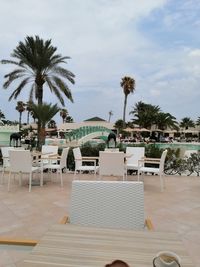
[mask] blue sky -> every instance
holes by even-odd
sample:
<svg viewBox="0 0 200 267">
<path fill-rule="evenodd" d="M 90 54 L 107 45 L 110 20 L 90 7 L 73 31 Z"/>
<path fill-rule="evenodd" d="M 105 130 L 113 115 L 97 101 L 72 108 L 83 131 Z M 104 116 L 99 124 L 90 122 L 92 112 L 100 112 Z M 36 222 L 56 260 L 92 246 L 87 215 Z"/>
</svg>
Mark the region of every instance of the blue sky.
<svg viewBox="0 0 200 267">
<path fill-rule="evenodd" d="M 81 121 L 90 117 L 98 116 L 108 120 L 108 112 L 112 109 L 114 116 L 110 119 L 114 122 L 122 117 L 124 96 L 120 84 L 121 77 L 128 75 L 136 79 L 136 92 L 128 97 L 127 114 L 127 120 L 131 119 L 129 113 L 132 107 L 139 101 L 160 106 L 163 112 L 169 112 L 179 120 L 187 116 L 195 120 L 200 116 L 199 106 L 200 92 L 200 37 L 199 33 L 200 25 L 200 0 L 72 0 L 28 0 L 0 0 L 0 21 L 1 26 L 0 59 L 9 59 L 11 51 L 28 35 L 38 35 L 44 39 L 52 38 L 52 44 L 58 48 L 58 52 L 65 56 L 71 57 L 66 67 L 76 75 L 76 85 L 70 85 L 74 100 L 72 105 L 67 99 L 65 107 L 69 110 L 70 115 L 77 121 Z M 15 83 L 6 90 L 0 89 L 1 97 L 0 108 L 6 115 L 7 119 L 19 119 L 15 108 L 17 100 L 7 101 L 10 95 L 15 88 Z M 4 80 L 3 76 L 13 69 L 13 65 L 0 65 L 0 82 L 2 87 Z M 46 87 L 44 100 L 56 104 L 57 100 Z M 27 101 L 28 87 L 18 100 Z M 26 116 L 24 112 L 22 120 L 26 122 Z M 61 123 L 61 119 L 57 115 L 56 121 Z"/>
</svg>

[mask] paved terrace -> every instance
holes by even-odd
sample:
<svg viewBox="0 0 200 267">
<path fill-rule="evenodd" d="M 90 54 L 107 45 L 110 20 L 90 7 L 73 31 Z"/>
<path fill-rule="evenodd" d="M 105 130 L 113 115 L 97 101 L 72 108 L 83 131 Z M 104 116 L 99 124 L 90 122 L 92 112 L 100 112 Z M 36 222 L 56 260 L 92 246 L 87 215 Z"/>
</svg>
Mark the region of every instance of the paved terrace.
<svg viewBox="0 0 200 267">
<path fill-rule="evenodd" d="M 24 181 L 24 185 L 21 187 L 18 186 L 18 180 L 12 182 L 11 190 L 8 194 L 6 182 L 0 186 L 0 237 L 32 239 L 40 239 L 52 224 L 56 223 L 68 212 L 71 189 L 71 183 L 73 179 L 73 174 L 64 174 L 64 187 L 60 188 L 60 179 L 56 180 L 56 174 L 53 181 L 48 181 L 42 188 L 35 186 L 32 187 L 32 192 L 28 193 L 27 181 Z M 145 209 L 146 215 L 152 219 L 156 231 L 164 231 L 177 232 L 182 240 L 195 265 L 193 266 L 200 266 L 200 177 L 181 177 L 177 176 L 171 177 L 166 177 L 166 189 L 162 194 L 160 191 L 160 185 L 158 177 L 154 176 L 148 176 L 145 180 Z M 25 257 L 30 250 L 25 250 L 14 248 L 9 248 L 5 246 L 0 246 L 0 266 L 13 267 L 19 266 L 19 264 Z M 93 179 L 94 175 L 79 175 L 80 179 Z M 137 176 L 128 176 L 128 180 L 136 180 Z M 44 177 L 48 177 L 46 173 Z"/>
</svg>

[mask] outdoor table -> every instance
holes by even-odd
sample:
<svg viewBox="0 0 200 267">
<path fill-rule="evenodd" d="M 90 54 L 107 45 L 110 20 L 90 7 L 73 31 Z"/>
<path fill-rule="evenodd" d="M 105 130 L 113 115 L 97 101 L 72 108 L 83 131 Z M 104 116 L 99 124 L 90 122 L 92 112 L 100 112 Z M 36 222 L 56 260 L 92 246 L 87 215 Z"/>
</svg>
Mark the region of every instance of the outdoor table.
<svg viewBox="0 0 200 267">
<path fill-rule="evenodd" d="M 181 267 L 190 267 L 194 266 L 181 241 L 176 233 L 148 231 L 139 231 L 99 228 L 94 228 L 74 225 L 70 224 L 60 225 L 59 224 L 51 227 L 50 229 L 23 262 L 23 263 L 17 265 L 21 267 L 45 267 L 50 266 L 54 267 L 58 266 L 73 267 L 102 267 L 116 259 L 120 259 L 127 262 L 132 267 L 148 267 L 153 266 L 152 263 L 153 259 L 159 251 L 172 251 L 179 255 L 181 259 Z"/>
</svg>

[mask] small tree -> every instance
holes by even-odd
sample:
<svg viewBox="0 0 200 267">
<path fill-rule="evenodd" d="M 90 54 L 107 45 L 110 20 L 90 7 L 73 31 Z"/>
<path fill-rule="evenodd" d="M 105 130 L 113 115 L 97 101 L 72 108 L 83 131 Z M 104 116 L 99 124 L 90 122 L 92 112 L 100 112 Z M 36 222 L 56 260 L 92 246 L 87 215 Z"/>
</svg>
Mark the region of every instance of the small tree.
<svg viewBox="0 0 200 267">
<path fill-rule="evenodd" d="M 180 127 L 185 128 L 186 131 L 189 127 L 195 127 L 195 123 L 194 122 L 191 118 L 187 117 L 185 117 L 181 120 L 180 125 Z"/>
<path fill-rule="evenodd" d="M 21 124 L 22 114 L 25 110 L 25 105 L 23 101 L 18 101 L 17 104 L 16 109 L 19 113 L 19 130 L 21 130 Z"/>
<path fill-rule="evenodd" d="M 40 121 L 41 123 L 41 128 L 39 123 L 38 125 L 38 142 L 37 146 L 39 150 L 40 150 L 42 146 L 45 142 L 45 127 L 48 122 L 58 113 L 60 109 L 57 105 L 57 104 L 54 105 L 50 104 L 44 103 L 39 105 L 33 104 L 32 107 L 32 111 L 36 119 Z"/>
<path fill-rule="evenodd" d="M 60 116 L 62 117 L 63 123 L 64 123 L 67 116 L 68 116 L 68 112 L 67 109 L 61 109 L 60 112 Z"/>
<path fill-rule="evenodd" d="M 114 126 L 117 130 L 118 134 L 121 133 L 124 127 L 124 121 L 121 119 L 120 119 L 116 121 Z"/>
</svg>

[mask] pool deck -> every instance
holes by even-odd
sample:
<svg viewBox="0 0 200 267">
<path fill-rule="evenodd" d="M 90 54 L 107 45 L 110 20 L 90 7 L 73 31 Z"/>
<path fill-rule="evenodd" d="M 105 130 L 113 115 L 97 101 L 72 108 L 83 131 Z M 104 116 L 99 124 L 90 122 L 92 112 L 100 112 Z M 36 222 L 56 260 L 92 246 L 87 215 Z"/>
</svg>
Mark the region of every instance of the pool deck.
<svg viewBox="0 0 200 267">
<path fill-rule="evenodd" d="M 11 191 L 7 193 L 7 188 L 6 177 L 4 185 L 0 185 L 0 237 L 13 238 L 34 239 L 38 240 L 44 235 L 51 225 L 58 223 L 63 216 L 67 214 L 69 207 L 69 202 L 71 191 L 71 186 L 73 178 L 73 174 L 66 173 L 64 176 L 64 187 L 60 188 L 60 181 L 54 174 L 53 181 L 48 181 L 42 188 L 38 186 L 32 186 L 32 193 L 28 193 L 27 181 L 25 179 L 23 187 L 18 187 L 18 181 L 12 181 Z M 200 267 L 200 178 L 193 176 L 189 177 L 175 176 L 170 176 L 166 177 L 166 190 L 161 194 L 160 187 L 158 176 L 149 176 L 144 179 L 145 199 L 145 209 L 146 217 L 150 217 L 154 225 L 156 231 L 177 232 L 182 240 L 185 247 L 192 259 L 195 267 Z M 26 250 L 14 248 L 10 248 L 5 246 L 0 246 L 0 267 L 17 267 L 27 255 L 30 250 Z M 94 180 L 94 175 L 79 175 L 79 179 L 85 179 Z M 128 176 L 129 181 L 138 179 L 136 175 Z M 105 180 L 115 180 L 115 178 L 106 177 Z M 47 173 L 43 176 L 47 178 Z"/>
</svg>

